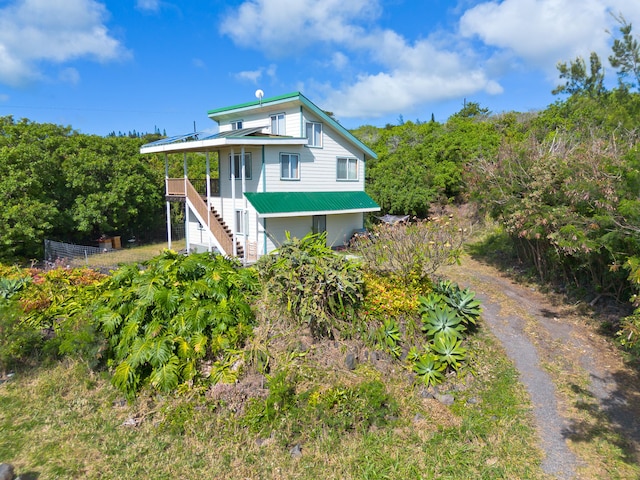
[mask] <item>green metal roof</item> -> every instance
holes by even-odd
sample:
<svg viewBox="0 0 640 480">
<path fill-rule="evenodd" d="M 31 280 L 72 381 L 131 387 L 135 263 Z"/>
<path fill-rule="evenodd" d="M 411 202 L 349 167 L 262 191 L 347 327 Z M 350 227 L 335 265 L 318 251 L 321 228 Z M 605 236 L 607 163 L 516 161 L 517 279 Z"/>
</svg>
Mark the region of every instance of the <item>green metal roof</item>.
<svg viewBox="0 0 640 480">
<path fill-rule="evenodd" d="M 349 191 L 345 192 L 268 192 L 262 193 L 246 192 L 245 196 L 261 217 L 296 216 L 319 214 L 332 214 L 379 211 L 380 207 L 363 191 Z"/>
<path fill-rule="evenodd" d="M 267 98 L 261 100 L 257 100 L 235 105 L 231 106 L 214 109 L 207 111 L 208 115 L 213 115 L 219 113 L 252 107 L 261 105 L 265 105 L 271 103 L 282 100 L 291 99 L 297 98 L 300 94 L 299 92 L 294 92 L 286 94 Z"/>
</svg>

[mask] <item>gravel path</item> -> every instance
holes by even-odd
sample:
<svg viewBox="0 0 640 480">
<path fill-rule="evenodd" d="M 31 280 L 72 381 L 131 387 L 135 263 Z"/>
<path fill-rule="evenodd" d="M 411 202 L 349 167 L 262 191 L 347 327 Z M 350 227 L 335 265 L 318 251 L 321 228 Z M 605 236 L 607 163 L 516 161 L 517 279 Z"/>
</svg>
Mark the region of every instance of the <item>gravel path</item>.
<svg viewBox="0 0 640 480">
<path fill-rule="evenodd" d="M 619 447 L 631 455 L 640 457 L 640 402 L 637 373 L 625 368 L 620 356 L 603 338 L 591 330 L 584 321 L 576 318 L 561 304 L 553 304 L 550 299 L 532 288 L 514 283 L 493 268 L 465 257 L 462 267 L 447 269 L 446 276 L 475 291 L 478 299 L 482 301 L 484 322 L 503 345 L 507 353 L 520 373 L 521 379 L 531 398 L 534 416 L 545 458 L 541 466 L 544 472 L 554 478 L 563 479 L 578 478 L 578 469 L 586 463 L 570 447 L 571 442 L 591 441 L 597 433 L 592 421 L 582 416 L 587 411 L 595 419 L 601 411 L 608 417 L 606 427 L 616 431 L 626 441 Z"/>
</svg>

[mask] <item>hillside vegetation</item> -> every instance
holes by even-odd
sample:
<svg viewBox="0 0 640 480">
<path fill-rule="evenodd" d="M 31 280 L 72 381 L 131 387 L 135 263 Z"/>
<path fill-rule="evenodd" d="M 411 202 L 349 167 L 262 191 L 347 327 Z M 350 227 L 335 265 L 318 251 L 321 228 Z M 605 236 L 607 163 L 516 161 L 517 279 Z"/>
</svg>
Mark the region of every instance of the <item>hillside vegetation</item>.
<svg viewBox="0 0 640 480">
<path fill-rule="evenodd" d="M 367 164 L 367 189 L 386 213 L 413 215 L 408 225 L 369 225 L 373 235 L 360 238 L 347 254 L 332 252 L 322 235 L 288 240 L 277 252 L 246 269 L 234 260 L 206 254 L 185 256 L 169 251 L 140 264 L 124 265 L 107 275 L 88 269 L 43 270 L 13 266 L 38 257 L 44 237 L 81 241 L 112 233 L 148 237 L 163 221 L 162 196 L 163 163 L 159 157 L 137 154 L 142 139 L 86 136 L 64 127 L 0 118 L 0 341 L 0 461 L 9 460 L 21 471 L 45 478 L 225 477 L 320 478 L 332 471 L 333 478 L 417 478 L 427 472 L 434 478 L 543 478 L 529 407 L 512 365 L 483 328 L 480 305 L 473 292 L 437 275 L 439 268 L 461 258 L 469 225 L 449 214 L 457 206 L 475 203 L 478 219 L 493 227 L 476 249 L 592 306 L 611 302 L 628 308 L 627 314 L 609 319 L 601 328 L 634 358 L 640 354 L 640 310 L 636 310 L 640 285 L 640 154 L 637 128 L 640 118 L 640 47 L 623 19 L 610 61 L 620 76 L 616 88 L 606 89 L 598 55 L 559 65 L 562 98 L 541 112 L 493 114 L 472 101 L 444 123 L 415 121 L 378 128 L 366 125 L 353 132 L 379 154 Z M 626 461 L 611 442 L 593 461 L 610 465 L 609 474 Z"/>
</svg>

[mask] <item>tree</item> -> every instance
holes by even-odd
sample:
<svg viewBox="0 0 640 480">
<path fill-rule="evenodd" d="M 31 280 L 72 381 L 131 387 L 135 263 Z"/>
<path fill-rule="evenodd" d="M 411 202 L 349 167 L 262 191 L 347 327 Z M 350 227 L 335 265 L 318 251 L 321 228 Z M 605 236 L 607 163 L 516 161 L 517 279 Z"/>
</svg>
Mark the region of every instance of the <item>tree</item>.
<svg viewBox="0 0 640 480">
<path fill-rule="evenodd" d="M 60 147 L 74 133 L 70 128 L 49 124 L 32 123 L 25 119 L 15 122 L 12 116 L 0 117 L 0 260 L 13 261 L 18 258 L 27 259 L 40 258 L 44 236 L 53 231 L 64 215 L 65 201 L 64 194 L 56 198 L 51 192 L 64 192 L 64 182 L 60 167 L 62 161 Z"/>
<path fill-rule="evenodd" d="M 604 73 L 599 56 L 593 51 L 590 56 L 590 68 L 588 74 L 585 61 L 582 57 L 578 57 L 569 63 L 563 62 L 558 63 L 557 68 L 559 70 L 561 79 L 566 79 L 565 84 L 557 87 L 551 92 L 555 95 L 562 93 L 566 93 L 570 95 L 584 93 L 591 97 L 596 97 L 604 93 Z"/>
<path fill-rule="evenodd" d="M 612 47 L 613 55 L 609 56 L 609 60 L 612 67 L 618 69 L 617 73 L 621 87 L 626 88 L 632 87 L 640 88 L 640 45 L 637 39 L 632 36 L 632 24 L 626 22 L 622 15 L 618 16 L 613 17 L 622 25 L 618 28 L 622 35 L 622 39 L 615 39 Z M 631 81 L 625 81 L 628 77 L 632 77 Z"/>
</svg>

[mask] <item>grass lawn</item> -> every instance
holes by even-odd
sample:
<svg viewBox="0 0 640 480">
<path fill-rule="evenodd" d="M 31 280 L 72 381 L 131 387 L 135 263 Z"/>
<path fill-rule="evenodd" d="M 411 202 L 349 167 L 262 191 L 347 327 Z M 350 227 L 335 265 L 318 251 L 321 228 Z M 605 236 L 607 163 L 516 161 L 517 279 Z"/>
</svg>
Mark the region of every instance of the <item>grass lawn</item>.
<svg viewBox="0 0 640 480">
<path fill-rule="evenodd" d="M 322 370 L 301 356 L 291 365 L 303 381 L 297 383 L 298 394 L 314 391 L 341 391 L 336 385 L 356 384 L 365 380 L 381 382 L 398 408 L 383 424 L 348 428 L 330 428 L 325 417 L 294 408 L 282 412 L 270 430 L 255 428 L 260 422 L 246 413 L 237 413 L 209 395 L 140 397 L 134 404 L 127 404 L 102 374 L 90 371 L 84 364 L 71 362 L 19 373 L 0 386 L 0 462 L 13 463 L 18 474 L 40 479 L 92 478 L 158 478 L 391 479 L 446 478 L 450 479 L 545 478 L 539 467 L 541 459 L 533 429 L 528 401 L 515 371 L 493 339 L 481 332 L 473 338 L 471 347 L 477 376 L 455 392 L 456 402 L 448 408 L 435 399 L 423 398 L 422 389 L 411 384 L 406 371 L 400 370 L 394 375 L 384 374 L 364 362 L 354 371 Z M 290 452 L 296 444 L 302 449 L 299 456 Z"/>
<path fill-rule="evenodd" d="M 88 256 L 86 259 L 82 258 L 77 258 L 72 262 L 72 266 L 77 267 L 87 266 L 91 268 L 110 267 L 115 267 L 122 264 L 131 263 L 143 262 L 159 255 L 162 251 L 168 247 L 167 241 L 159 243 L 135 247 L 112 250 L 105 253 Z M 179 251 L 186 248 L 186 241 L 184 240 L 172 241 L 172 250 Z"/>
</svg>

